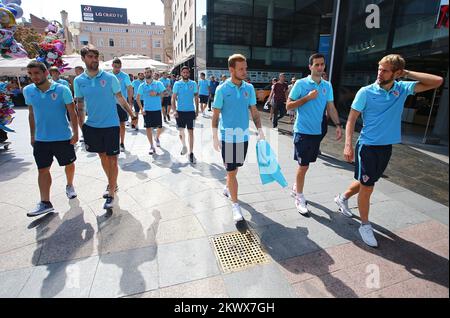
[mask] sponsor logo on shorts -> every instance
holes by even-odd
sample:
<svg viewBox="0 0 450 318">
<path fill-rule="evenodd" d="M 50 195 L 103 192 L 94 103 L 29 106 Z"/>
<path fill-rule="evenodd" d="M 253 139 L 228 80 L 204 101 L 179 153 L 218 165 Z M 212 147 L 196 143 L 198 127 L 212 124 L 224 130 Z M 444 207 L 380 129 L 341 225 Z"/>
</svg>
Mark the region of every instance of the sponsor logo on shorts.
<svg viewBox="0 0 450 318">
<path fill-rule="evenodd" d="M 366 175 L 365 174 L 362 178 L 364 183 L 367 183 L 370 179 L 370 177 Z"/>
</svg>

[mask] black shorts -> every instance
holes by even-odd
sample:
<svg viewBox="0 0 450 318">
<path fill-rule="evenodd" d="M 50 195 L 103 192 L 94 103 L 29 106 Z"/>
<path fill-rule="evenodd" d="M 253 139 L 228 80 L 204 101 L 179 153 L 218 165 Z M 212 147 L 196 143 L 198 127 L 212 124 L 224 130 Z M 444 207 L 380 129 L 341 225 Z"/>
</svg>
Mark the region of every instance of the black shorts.
<svg viewBox="0 0 450 318">
<path fill-rule="evenodd" d="M 145 128 L 162 128 L 162 115 L 161 111 L 145 111 L 146 115 L 144 116 L 145 124 Z"/>
<path fill-rule="evenodd" d="M 171 106 L 171 98 L 170 96 L 168 97 L 163 97 L 162 104 L 162 106 L 167 108 L 167 107 Z"/>
<path fill-rule="evenodd" d="M 322 135 L 309 135 L 296 133 L 294 136 L 295 153 L 294 158 L 299 164 L 301 166 L 308 166 L 312 163 L 316 161 L 319 154 Z"/>
<path fill-rule="evenodd" d="M 123 109 L 120 105 L 117 105 L 117 110 L 119 117 L 121 123 L 126 122 L 127 122 L 129 118 L 128 113 L 124 110 Z"/>
<path fill-rule="evenodd" d="M 358 142 L 356 146 L 355 153 L 356 162 L 355 167 L 355 179 L 359 181 L 366 186 L 374 186 L 375 184 L 382 176 L 389 163 L 392 153 L 392 145 L 380 146 L 372 146 L 362 145 Z"/>
<path fill-rule="evenodd" d="M 93 153 L 105 153 L 109 156 L 116 156 L 120 154 L 120 127 L 98 128 L 94 128 L 89 126 L 85 124 L 82 129 L 83 134 L 86 148 L 87 151 Z"/>
<path fill-rule="evenodd" d="M 43 169 L 51 167 L 54 157 L 56 158 L 60 166 L 67 166 L 75 162 L 77 158 L 76 155 L 74 146 L 70 144 L 70 140 L 66 141 L 50 142 L 40 142 L 36 141 L 33 148 L 33 153 L 38 169 Z"/>
<path fill-rule="evenodd" d="M 203 104 L 207 104 L 209 99 L 209 96 L 207 95 L 199 95 L 200 103 Z"/>
<path fill-rule="evenodd" d="M 189 130 L 193 130 L 195 125 L 196 116 L 196 112 L 178 112 L 178 118 L 176 119 L 177 125 L 178 128 L 181 129 L 187 128 Z"/>
<path fill-rule="evenodd" d="M 226 143 L 222 140 L 222 157 L 227 171 L 229 172 L 234 171 L 238 168 L 243 166 L 246 159 L 249 144 L 248 142 L 240 143 Z"/>
<path fill-rule="evenodd" d="M 137 102 L 137 100 L 134 100 L 134 109 L 135 113 L 140 113 L 140 108 Z M 141 103 L 144 108 L 144 102 L 145 101 L 141 100 Z M 123 112 L 123 109 L 122 110 Z"/>
</svg>

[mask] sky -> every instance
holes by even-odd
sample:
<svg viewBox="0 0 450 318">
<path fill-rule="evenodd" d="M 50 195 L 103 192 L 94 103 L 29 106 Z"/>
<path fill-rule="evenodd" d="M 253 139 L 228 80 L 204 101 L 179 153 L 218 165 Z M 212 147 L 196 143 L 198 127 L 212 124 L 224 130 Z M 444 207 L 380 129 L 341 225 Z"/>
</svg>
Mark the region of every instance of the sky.
<svg viewBox="0 0 450 318">
<path fill-rule="evenodd" d="M 126 8 L 128 13 L 128 19 L 133 23 L 140 24 L 143 22 L 151 23 L 149 22 L 154 22 L 158 25 L 164 25 L 164 6 L 161 0 L 77 0 L 22 0 L 22 4 L 21 6 L 24 11 L 24 16 L 26 19 L 30 19 L 30 14 L 34 14 L 36 16 L 41 18 L 44 17 L 48 20 L 54 20 L 61 21 L 60 11 L 64 10 L 69 13 L 69 22 L 81 22 L 81 4 L 86 5 L 112 7 Z"/>
</svg>

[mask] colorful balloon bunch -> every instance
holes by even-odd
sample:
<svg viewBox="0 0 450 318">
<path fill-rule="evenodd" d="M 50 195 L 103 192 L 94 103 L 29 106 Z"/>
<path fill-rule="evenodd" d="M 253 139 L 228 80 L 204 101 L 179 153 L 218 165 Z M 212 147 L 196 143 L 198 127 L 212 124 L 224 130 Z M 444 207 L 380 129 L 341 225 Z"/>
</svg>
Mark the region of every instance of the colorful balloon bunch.
<svg viewBox="0 0 450 318">
<path fill-rule="evenodd" d="M 13 132 L 5 126 L 11 124 L 14 118 L 13 115 L 15 113 L 13 109 L 12 108 L 14 105 L 12 101 L 11 95 L 8 89 L 7 84 L 7 83 L 0 82 L 0 128 L 10 132 Z"/>
<path fill-rule="evenodd" d="M 65 66 L 69 65 L 63 61 L 62 57 L 65 51 L 64 34 L 64 30 L 61 24 L 56 21 L 52 21 L 46 29 L 46 34 L 43 41 L 39 45 L 39 55 L 36 60 L 43 63 L 47 65 L 48 68 L 55 66 L 59 69 L 61 73 L 69 69 Z"/>
<path fill-rule="evenodd" d="M 15 40 L 14 35 L 17 26 L 16 19 L 23 17 L 23 11 L 21 7 L 21 0 L 0 0 L 0 46 L 1 56 L 5 58 L 22 58 L 27 56 L 27 53 L 23 46 Z"/>
</svg>

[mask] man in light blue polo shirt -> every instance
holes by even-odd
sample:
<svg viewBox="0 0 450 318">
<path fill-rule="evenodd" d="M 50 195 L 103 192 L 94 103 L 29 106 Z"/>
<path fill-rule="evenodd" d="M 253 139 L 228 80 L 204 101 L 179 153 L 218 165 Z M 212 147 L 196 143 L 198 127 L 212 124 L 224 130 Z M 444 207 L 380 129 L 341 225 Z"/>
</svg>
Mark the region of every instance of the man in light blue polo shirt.
<svg viewBox="0 0 450 318">
<path fill-rule="evenodd" d="M 167 72 L 163 72 L 160 81 L 164 86 L 166 90 L 163 94 L 162 107 L 164 120 L 166 123 L 170 121 L 171 100 L 172 98 L 172 83 L 170 79 L 168 78 L 168 74 Z"/>
<path fill-rule="evenodd" d="M 83 134 L 85 139 L 86 151 L 94 153 L 98 153 L 100 157 L 104 171 L 108 179 L 108 186 L 106 191 L 103 196 L 106 200 L 104 208 L 108 210 L 112 209 L 114 205 L 114 196 L 118 189 L 117 183 L 118 173 L 118 156 L 120 153 L 120 124 L 116 106 L 117 101 L 132 118 L 132 124 L 135 124 L 137 118 L 134 115 L 131 107 L 121 93 L 121 89 L 119 81 L 113 74 L 99 70 L 99 51 L 90 45 L 85 47 L 81 51 L 81 56 L 86 65 L 86 72 L 76 78 L 74 82 L 75 97 L 78 102 L 78 111 L 84 114 L 85 104 L 87 108 L 88 118 L 87 122 L 83 126 Z"/>
<path fill-rule="evenodd" d="M 361 219 L 361 225 L 359 232 L 364 242 L 371 247 L 377 247 L 378 243 L 374 235 L 369 219 L 370 198 L 373 192 L 376 182 L 380 179 L 388 165 L 392 152 L 392 145 L 401 143 L 401 119 L 406 99 L 411 95 L 440 87 L 443 83 L 443 78 L 433 75 L 405 70 L 405 60 L 399 55 L 393 54 L 384 57 L 379 63 L 377 82 L 373 84 L 362 88 L 355 97 L 346 127 L 346 138 L 344 154 L 346 161 L 353 162 L 355 158 L 355 152 L 352 141 L 356 122 L 359 116 L 362 115 L 363 127 L 356 148 L 355 181 L 344 194 L 339 195 L 335 200 L 341 212 L 351 215 L 347 200 L 358 193 L 358 206 Z M 400 78 L 405 78 L 413 81 L 396 81 Z"/>
<path fill-rule="evenodd" d="M 137 79 L 132 82 L 133 92 L 133 104 L 136 118 L 137 116 L 138 118 L 137 122 L 136 120 L 136 125 L 131 127 L 137 131 L 139 130 L 139 115 L 140 111 L 141 111 L 136 98 L 137 98 L 138 90 L 141 84 L 143 84 L 145 79 L 144 73 L 140 72 L 139 74 L 138 72 L 138 79 Z"/>
<path fill-rule="evenodd" d="M 29 76 L 34 84 L 28 85 L 23 91 L 26 103 L 29 107 L 29 119 L 31 139 L 31 144 L 33 147 L 33 152 L 39 172 L 39 184 L 41 199 L 36 208 L 26 215 L 33 217 L 45 214 L 54 211 L 53 206 L 50 201 L 50 190 L 52 180 L 50 170 L 55 156 L 61 166 L 65 166 L 67 182 L 66 194 L 69 199 L 73 199 L 77 196 L 73 184 L 75 169 L 76 156 L 74 146 L 78 140 L 78 122 L 72 95 L 70 89 L 64 85 L 49 81 L 47 68 L 43 63 L 32 61 L 27 67 Z M 66 116 L 67 111 L 70 115 L 72 130 L 70 129 L 68 120 Z"/>
<path fill-rule="evenodd" d="M 182 80 L 175 82 L 173 89 L 172 104 L 174 115 L 177 121 L 177 126 L 179 130 L 182 146 L 181 155 L 185 155 L 188 150 L 186 146 L 185 129 L 188 128 L 189 138 L 189 161 L 193 164 L 197 163 L 194 153 L 194 131 L 195 121 L 198 116 L 199 107 L 198 92 L 198 88 L 196 83 L 190 79 L 190 67 L 184 66 L 181 71 Z M 195 100 L 195 107 L 194 104 L 194 98 Z"/>
<path fill-rule="evenodd" d="M 70 90 L 70 85 L 68 81 L 65 80 L 60 78 L 61 73 L 60 72 L 58 68 L 54 66 L 49 69 L 49 71 L 50 75 L 53 81 L 57 83 L 65 86 L 69 88 Z"/>
<path fill-rule="evenodd" d="M 133 96 L 133 87 L 129 75 L 121 71 L 122 67 L 122 63 L 120 59 L 117 58 L 113 60 L 112 66 L 113 68 L 112 72 L 116 77 L 119 81 L 121 89 L 122 96 L 128 101 L 129 105 L 134 105 L 132 100 Z M 117 99 L 117 111 L 119 116 L 120 124 L 120 144 L 121 152 L 125 152 L 125 146 L 126 124 L 125 124 L 128 120 L 128 116 L 127 112 L 123 109 Z"/>
<path fill-rule="evenodd" d="M 147 132 L 147 136 L 151 147 L 149 154 L 153 156 L 156 152 L 153 141 L 153 129 L 157 129 L 157 134 L 155 140 L 157 147 L 161 147 L 160 142 L 160 138 L 162 130 L 162 98 L 166 89 L 161 82 L 153 79 L 153 72 L 151 68 L 145 68 L 145 81 L 139 88 L 137 96 L 137 102 L 143 114 L 144 114 L 145 126 Z M 144 106 L 142 105 L 142 101 L 144 102 Z"/>
<path fill-rule="evenodd" d="M 209 82 L 206 78 L 206 74 L 201 72 L 200 77 L 200 78 L 198 82 L 199 91 L 200 109 L 203 117 L 205 117 L 206 113 L 205 112 L 207 106 L 210 93 Z"/>
<path fill-rule="evenodd" d="M 297 172 L 296 183 L 293 188 L 292 193 L 295 198 L 295 204 L 298 212 L 303 215 L 308 215 L 307 201 L 303 193 L 304 189 L 306 175 L 309 168 L 310 164 L 316 162 L 319 153 L 320 145 L 322 138 L 322 124 L 325 111 L 326 110 L 337 127 L 336 132 L 336 141 L 342 140 L 342 130 L 339 117 L 334 102 L 333 89 L 330 82 L 323 80 L 322 76 L 325 69 L 325 56 L 321 54 L 313 54 L 309 60 L 309 66 L 311 75 L 296 82 L 290 93 L 287 105 L 287 111 L 296 110 L 297 116 L 294 126 L 294 139 L 295 151 L 294 160 L 298 162 L 299 167 Z"/>
<path fill-rule="evenodd" d="M 259 138 L 264 139 L 259 112 L 256 107 L 257 104 L 255 91 L 253 85 L 246 83 L 247 73 L 247 63 L 246 59 L 243 55 L 237 54 L 229 57 L 229 70 L 232 77 L 217 88 L 215 99 L 213 106 L 214 111 L 212 122 L 214 147 L 216 151 L 221 152 L 222 156 L 227 172 L 227 185 L 224 190 L 224 195 L 231 198 L 232 204 L 232 212 L 233 218 L 236 223 L 240 222 L 244 220 L 238 200 L 238 185 L 237 176 L 239 167 L 242 167 L 245 161 L 247 153 L 249 140 L 249 113 L 250 111 L 255 125 L 259 132 Z M 220 142 L 217 134 L 220 126 Z"/>
</svg>

